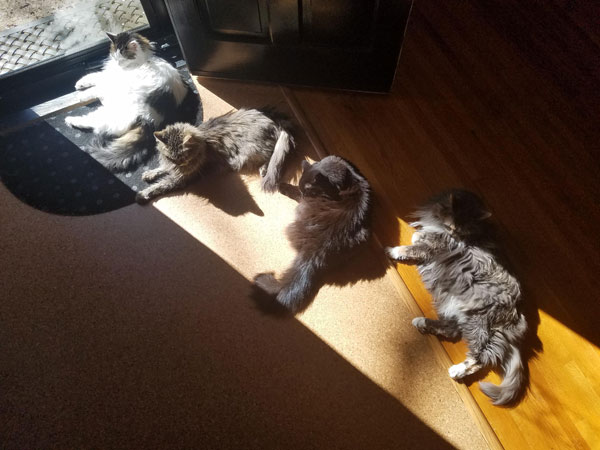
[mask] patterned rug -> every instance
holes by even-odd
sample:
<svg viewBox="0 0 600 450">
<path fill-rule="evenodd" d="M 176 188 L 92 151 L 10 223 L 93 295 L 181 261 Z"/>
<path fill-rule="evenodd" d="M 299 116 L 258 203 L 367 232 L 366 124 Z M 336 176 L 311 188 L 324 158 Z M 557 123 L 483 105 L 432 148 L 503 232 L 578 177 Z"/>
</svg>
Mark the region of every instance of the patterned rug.
<svg viewBox="0 0 600 450">
<path fill-rule="evenodd" d="M 0 178 L 14 196 L 33 207 L 51 213 L 66 215 L 90 215 L 111 211 L 133 203 L 137 191 L 148 186 L 140 177 L 144 171 L 158 166 L 158 158 L 155 153 L 146 161 L 133 171 L 114 174 L 109 171 L 83 150 L 93 138 L 93 134 L 71 128 L 65 124 L 65 116 L 86 114 L 99 107 L 99 103 L 95 103 L 49 117 L 4 136 L 0 136 Z M 194 114 L 194 104 L 189 102 L 185 107 L 192 118 Z M 197 122 L 202 122 L 202 105 L 195 115 Z"/>
</svg>

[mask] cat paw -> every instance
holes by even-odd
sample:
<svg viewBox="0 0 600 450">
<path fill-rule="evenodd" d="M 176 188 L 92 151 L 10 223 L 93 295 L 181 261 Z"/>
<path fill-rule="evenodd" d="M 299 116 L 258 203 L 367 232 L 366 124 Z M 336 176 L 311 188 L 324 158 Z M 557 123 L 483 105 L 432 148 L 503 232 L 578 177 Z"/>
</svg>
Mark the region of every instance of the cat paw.
<svg viewBox="0 0 600 450">
<path fill-rule="evenodd" d="M 384 251 L 389 258 L 395 261 L 405 261 L 409 259 L 407 255 L 406 246 L 398 246 L 396 247 L 385 247 Z"/>
<path fill-rule="evenodd" d="M 424 317 L 417 317 L 412 320 L 412 325 L 422 334 L 426 334 L 426 318 Z"/>
<path fill-rule="evenodd" d="M 411 238 L 411 241 L 413 245 L 415 244 L 422 239 L 423 239 L 423 233 L 419 232 L 414 232 Z"/>
<path fill-rule="evenodd" d="M 93 81 L 90 77 L 86 75 L 77 81 L 75 85 L 75 89 L 78 90 L 83 90 L 94 86 L 94 82 Z"/>
<path fill-rule="evenodd" d="M 75 128 L 83 130 L 91 130 L 94 128 L 85 123 L 85 119 L 83 117 L 77 116 L 69 116 L 65 118 L 65 123 L 69 126 L 73 128 Z"/>
<path fill-rule="evenodd" d="M 135 197 L 135 201 L 139 204 L 142 205 L 147 204 L 150 200 L 151 198 L 148 196 L 142 191 L 143 192 L 138 192 Z"/>
<path fill-rule="evenodd" d="M 91 100 L 97 99 L 99 97 L 95 94 L 95 90 L 87 90 L 80 92 L 77 93 L 77 101 L 81 103 L 90 101 Z"/>
<path fill-rule="evenodd" d="M 143 181 L 147 182 L 151 182 L 153 181 L 160 176 L 160 172 L 155 170 L 150 170 L 143 172 L 143 173 L 141 177 Z"/>
<path fill-rule="evenodd" d="M 448 371 L 450 377 L 455 380 L 463 378 L 465 375 L 466 370 L 466 366 L 463 362 L 458 364 L 454 365 L 449 368 Z"/>
<path fill-rule="evenodd" d="M 255 276 L 253 280 L 255 285 L 260 288 L 264 291 L 272 295 L 276 295 L 281 288 L 279 283 L 272 272 L 267 273 L 262 273 Z"/>
</svg>

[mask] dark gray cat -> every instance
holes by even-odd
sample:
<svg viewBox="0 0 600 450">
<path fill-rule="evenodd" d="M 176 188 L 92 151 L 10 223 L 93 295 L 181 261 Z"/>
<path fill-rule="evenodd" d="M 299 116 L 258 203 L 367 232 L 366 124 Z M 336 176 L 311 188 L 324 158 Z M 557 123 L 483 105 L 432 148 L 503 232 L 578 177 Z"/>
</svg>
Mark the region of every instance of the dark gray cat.
<svg viewBox="0 0 600 450">
<path fill-rule="evenodd" d="M 270 110 L 267 115 L 255 109 L 241 109 L 208 120 L 198 126 L 182 123 L 173 124 L 161 131 L 154 133 L 160 158 L 160 166 L 156 169 L 144 172 L 142 179 L 153 184 L 136 195 L 136 202 L 143 203 L 162 194 L 184 187 L 189 181 L 201 174 L 202 170 L 211 164 L 237 171 L 244 169 L 259 169 L 262 176 L 262 189 L 269 192 L 275 191 L 280 180 L 285 158 L 294 145 L 294 141 L 289 131 L 291 127 L 286 119 Z"/>
<path fill-rule="evenodd" d="M 422 333 L 428 333 L 452 340 L 464 338 L 469 348 L 466 360 L 449 368 L 449 376 L 454 379 L 460 379 L 485 367 L 502 367 L 505 377 L 499 386 L 484 382 L 480 382 L 480 389 L 498 405 L 506 405 L 514 402 L 522 393 L 525 382 L 524 368 L 520 350 L 527 328 L 525 317 L 519 310 L 521 299 L 520 284 L 499 261 L 494 251 L 494 242 L 487 219 L 490 215 L 479 198 L 473 193 L 462 190 L 450 190 L 435 197 L 415 213 L 418 220 L 412 224 L 419 229 L 412 237 L 412 245 L 386 248 L 387 256 L 396 261 L 417 264 L 418 270 L 426 287 L 433 296 L 434 304 L 439 320 L 434 320 L 422 317 L 415 318 L 412 323 Z"/>
<path fill-rule="evenodd" d="M 257 275 L 254 280 L 256 286 L 268 294 L 282 306 L 293 313 L 303 310 L 316 292 L 318 279 L 327 270 L 345 261 L 352 250 L 367 241 L 370 234 L 369 227 L 370 205 L 370 187 L 368 182 L 351 163 L 340 157 L 331 155 L 312 165 L 303 160 L 303 173 L 297 186 L 286 184 L 280 185 L 280 191 L 291 198 L 298 201 L 295 220 L 287 228 L 287 235 L 292 246 L 297 252 L 295 259 L 278 281 L 271 272 Z"/>
</svg>

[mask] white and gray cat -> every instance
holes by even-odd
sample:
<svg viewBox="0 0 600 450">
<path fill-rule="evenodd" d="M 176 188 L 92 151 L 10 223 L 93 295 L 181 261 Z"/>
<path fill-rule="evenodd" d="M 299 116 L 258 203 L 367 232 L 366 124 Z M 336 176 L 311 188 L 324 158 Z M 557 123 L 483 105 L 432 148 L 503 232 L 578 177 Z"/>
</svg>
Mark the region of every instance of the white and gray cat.
<svg viewBox="0 0 600 450">
<path fill-rule="evenodd" d="M 291 126 L 283 116 L 271 111 L 266 113 L 253 109 L 241 109 L 208 120 L 196 126 L 182 123 L 173 124 L 154 134 L 159 152 L 160 166 L 143 174 L 143 180 L 153 184 L 136 195 L 137 203 L 144 203 L 155 197 L 183 187 L 200 174 L 210 163 L 236 171 L 244 169 L 259 169 L 262 176 L 262 189 L 271 193 L 277 189 L 286 156 L 294 146 L 294 141 L 290 133 Z"/>
<path fill-rule="evenodd" d="M 197 97 L 182 79 L 180 73 L 166 61 L 154 55 L 152 46 L 146 38 L 137 33 L 126 32 L 116 35 L 107 33 L 111 41 L 110 56 L 101 71 L 88 74 L 79 80 L 75 85 L 76 89 L 81 91 L 80 100 L 100 99 L 102 106 L 85 116 L 70 116 L 65 119 L 66 123 L 73 127 L 92 131 L 99 136 L 89 148 L 89 152 L 102 164 L 113 171 L 125 170 L 138 163 L 154 149 L 155 144 L 152 132 L 178 120 L 182 120 L 180 107 L 188 95 Z M 199 98 L 194 101 L 197 112 Z M 196 120 L 194 112 L 190 118 L 192 122 Z"/>
<path fill-rule="evenodd" d="M 526 335 L 527 327 L 525 316 L 521 313 L 521 291 L 519 282 L 500 262 L 495 252 L 495 245 L 487 219 L 490 215 L 479 198 L 473 193 L 463 190 L 451 190 L 436 196 L 416 212 L 417 221 L 411 224 L 419 229 L 413 236 L 411 245 L 386 248 L 387 255 L 395 261 L 416 264 L 424 284 L 432 295 L 438 320 L 421 317 L 414 318 L 413 325 L 422 333 L 432 334 L 449 339 L 465 339 L 469 349 L 466 360 L 449 368 L 449 376 L 454 379 L 460 379 L 487 367 L 502 367 L 505 377 L 499 386 L 485 382 L 480 382 L 480 389 L 498 405 L 506 405 L 515 402 L 523 392 L 526 377 L 520 347 Z"/>
</svg>

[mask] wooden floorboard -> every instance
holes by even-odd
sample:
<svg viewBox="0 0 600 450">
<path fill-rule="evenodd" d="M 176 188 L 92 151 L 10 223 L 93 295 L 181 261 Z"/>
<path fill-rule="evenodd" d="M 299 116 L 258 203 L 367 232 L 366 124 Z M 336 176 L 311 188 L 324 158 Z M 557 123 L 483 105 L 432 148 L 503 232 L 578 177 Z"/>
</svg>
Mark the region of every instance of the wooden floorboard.
<svg viewBox="0 0 600 450">
<path fill-rule="evenodd" d="M 445 3 L 423 0 L 415 3 L 392 94 L 383 96 L 293 88 L 292 94 L 327 151 L 348 157 L 372 180 L 377 200 L 375 231 L 383 245 L 409 241 L 410 231 L 404 221 L 410 211 L 432 193 L 451 186 L 466 187 L 481 194 L 492 209 L 509 261 L 522 282 L 532 330 L 530 367 L 531 380 L 528 395 L 516 408 L 507 409 L 493 407 L 473 382 L 469 389 L 504 446 L 509 449 L 532 448 L 597 448 L 600 444 L 600 334 L 598 329 L 600 274 L 600 123 L 600 57 L 598 33 L 580 5 L 576 8 L 558 0 L 547 7 L 535 2 L 466 1 Z M 398 266 L 399 273 L 425 314 L 433 314 L 429 297 L 412 267 Z M 454 362 L 464 359 L 465 344 L 443 344 Z M 487 378 L 498 383 L 499 378 L 492 372 Z"/>
</svg>

